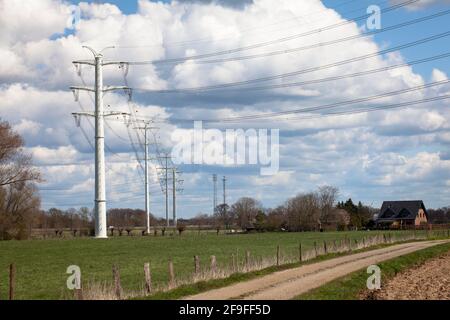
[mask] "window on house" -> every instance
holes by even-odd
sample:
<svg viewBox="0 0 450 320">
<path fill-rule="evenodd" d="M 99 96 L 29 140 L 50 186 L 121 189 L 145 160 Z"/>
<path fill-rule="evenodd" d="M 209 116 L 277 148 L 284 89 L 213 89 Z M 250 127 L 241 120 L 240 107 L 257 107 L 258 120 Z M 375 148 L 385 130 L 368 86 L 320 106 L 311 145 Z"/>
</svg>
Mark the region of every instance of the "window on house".
<svg viewBox="0 0 450 320">
<path fill-rule="evenodd" d="M 398 217 L 402 218 L 406 217 L 410 215 L 410 212 L 405 208 L 401 210 L 398 216 Z"/>
<path fill-rule="evenodd" d="M 382 218 L 389 218 L 395 215 L 394 211 L 392 209 L 389 208 L 382 214 Z"/>
</svg>

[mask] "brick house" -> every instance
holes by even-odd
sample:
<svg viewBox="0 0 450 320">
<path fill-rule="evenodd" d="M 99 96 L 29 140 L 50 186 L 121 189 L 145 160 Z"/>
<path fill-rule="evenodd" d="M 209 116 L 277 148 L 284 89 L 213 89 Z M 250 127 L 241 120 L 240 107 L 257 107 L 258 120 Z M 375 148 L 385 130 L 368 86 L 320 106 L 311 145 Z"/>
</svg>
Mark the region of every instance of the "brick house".
<svg viewBox="0 0 450 320">
<path fill-rule="evenodd" d="M 376 221 L 377 226 L 381 227 L 384 226 L 384 227 L 401 228 L 405 226 L 417 226 L 424 225 L 428 224 L 428 214 L 426 209 L 422 200 L 415 200 L 413 201 L 384 201 L 382 205 L 381 209 Z"/>
</svg>

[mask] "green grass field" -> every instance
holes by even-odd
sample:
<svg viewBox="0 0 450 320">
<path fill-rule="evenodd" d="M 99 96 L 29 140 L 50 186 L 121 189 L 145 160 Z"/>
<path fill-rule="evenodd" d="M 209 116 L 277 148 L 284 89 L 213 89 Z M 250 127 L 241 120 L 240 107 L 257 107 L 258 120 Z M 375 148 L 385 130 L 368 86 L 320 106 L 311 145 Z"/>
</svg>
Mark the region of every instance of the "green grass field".
<svg viewBox="0 0 450 320">
<path fill-rule="evenodd" d="M 69 265 L 78 265 L 81 269 L 83 283 L 112 281 L 112 264 L 120 265 L 121 280 L 124 290 L 137 290 L 143 286 L 143 263 L 151 262 L 153 280 L 156 285 L 168 282 L 168 260 L 172 258 L 177 279 L 186 278 L 193 273 L 194 268 L 193 255 L 199 255 L 203 266 L 208 265 L 210 256 L 215 254 L 219 266 L 229 264 L 231 254 L 238 254 L 238 258 L 242 261 L 246 250 L 250 251 L 252 257 L 273 257 L 279 244 L 283 255 L 295 257 L 298 253 L 298 248 L 300 241 L 305 249 L 312 248 L 314 242 L 330 241 L 348 238 L 358 240 L 377 233 L 373 231 L 362 231 L 358 232 L 298 233 L 270 233 L 237 235 L 187 234 L 181 236 L 151 237 L 116 237 L 105 240 L 87 239 L 16 241 L 0 242 L 0 299 L 7 299 L 8 269 L 9 264 L 15 262 L 17 269 L 16 299 L 60 299 L 70 296 L 66 284 L 67 277 L 66 270 Z M 398 236 L 407 231 L 390 233 Z"/>
</svg>

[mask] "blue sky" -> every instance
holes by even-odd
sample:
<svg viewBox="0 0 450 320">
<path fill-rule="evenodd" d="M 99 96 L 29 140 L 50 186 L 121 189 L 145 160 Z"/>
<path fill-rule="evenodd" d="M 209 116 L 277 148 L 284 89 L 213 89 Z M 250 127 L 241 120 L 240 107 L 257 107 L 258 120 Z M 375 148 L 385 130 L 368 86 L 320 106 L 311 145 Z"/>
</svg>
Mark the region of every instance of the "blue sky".
<svg viewBox="0 0 450 320">
<path fill-rule="evenodd" d="M 202 5 L 205 1 L 183 1 L 178 5 L 156 5 L 143 0 L 139 13 L 137 1 L 89 1 L 90 6 L 74 1 L 82 10 L 82 20 L 75 31 L 66 29 L 65 1 L 42 0 L 29 5 L 28 12 L 45 12 L 31 19 L 11 5 L 5 11 L 1 26 L 9 36 L 0 39 L 0 56 L 8 67 L 0 67 L 0 107 L 2 118 L 9 121 L 25 138 L 28 149 L 47 180 L 40 187 L 44 208 L 90 206 L 92 202 L 93 154 L 88 142 L 94 134 L 86 121 L 81 124 L 89 139 L 75 125 L 70 112 L 93 108 L 88 95 L 80 94 L 80 105 L 74 102 L 68 87 L 82 84 L 70 62 L 77 59 L 90 59 L 89 54 L 81 48 L 81 44 L 131 46 L 105 52 L 106 59 L 156 60 L 224 50 L 284 37 L 341 21 L 328 8 L 337 11 L 345 20 L 365 15 L 368 5 L 390 6 L 395 0 L 322 1 L 326 8 L 317 0 L 255 0 L 256 5 Z M 307 120 L 260 122 L 252 124 L 258 128 L 280 128 L 280 173 L 272 177 L 262 177 L 257 166 L 228 167 L 204 165 L 183 165 L 184 192 L 179 197 L 180 216 L 189 217 L 201 212 L 212 212 L 212 173 L 228 177 L 228 198 L 231 203 L 242 196 L 256 197 L 267 207 L 275 207 L 297 193 L 311 191 L 321 185 L 330 184 L 339 187 L 342 200 L 350 197 L 378 207 L 383 200 L 423 199 L 428 207 L 450 205 L 450 175 L 450 140 L 448 102 L 437 102 L 419 108 Z M 173 119 L 217 118 L 287 110 L 353 99 L 416 86 L 428 82 L 444 79 L 450 72 L 449 59 L 443 59 L 414 66 L 408 70 L 283 90 L 199 93 L 194 95 L 135 93 L 138 114 L 150 117 L 159 114 L 172 120 L 162 125 L 158 134 L 163 150 L 171 150 L 170 134 L 178 129 L 187 131 L 194 124 Z M 450 30 L 446 16 L 346 44 L 298 54 L 214 65 L 198 66 L 181 63 L 171 66 L 131 66 L 128 76 L 129 86 L 150 89 L 193 87 L 271 76 L 342 60 L 389 48 Z M 112 169 L 108 174 L 108 207 L 143 207 L 142 185 L 134 151 L 130 144 L 127 129 L 123 124 L 111 122 L 106 129 L 108 166 Z M 364 61 L 313 75 L 285 78 L 276 83 L 314 79 L 420 59 L 450 51 L 450 41 L 446 38 L 403 50 L 392 55 Z M 400 9 L 381 15 L 381 28 L 449 9 L 448 1 L 420 0 L 427 4 L 419 8 Z M 262 53 L 335 39 L 360 32 L 352 26 L 338 31 L 324 32 L 307 39 L 301 39 L 237 54 Z M 152 211 L 159 216 L 164 214 L 163 197 L 156 180 L 152 185 Z M 127 99 L 119 93 L 104 98 L 109 109 L 128 111 Z M 120 71 L 113 69 L 104 73 L 107 85 L 124 85 Z M 443 89 L 422 91 L 424 98 L 446 93 Z M 92 72 L 84 67 L 82 75 L 91 84 Z M 191 42 L 203 38 L 215 39 L 209 41 Z M 397 97 L 388 102 L 404 101 Z M 292 16 L 299 17 L 301 21 L 293 21 Z"/>
</svg>

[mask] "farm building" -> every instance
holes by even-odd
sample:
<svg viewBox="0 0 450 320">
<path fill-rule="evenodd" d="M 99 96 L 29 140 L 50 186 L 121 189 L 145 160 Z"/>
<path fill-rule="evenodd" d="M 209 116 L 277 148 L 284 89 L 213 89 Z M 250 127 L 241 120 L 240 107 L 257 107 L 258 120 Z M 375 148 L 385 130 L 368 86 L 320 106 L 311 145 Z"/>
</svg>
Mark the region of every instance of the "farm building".
<svg viewBox="0 0 450 320">
<path fill-rule="evenodd" d="M 381 208 L 380 212 L 376 221 L 377 225 L 381 227 L 382 226 L 396 228 L 401 228 L 405 226 L 418 226 L 428 224 L 428 214 L 426 210 L 425 206 L 422 200 L 415 200 L 413 201 L 384 201 Z"/>
</svg>

